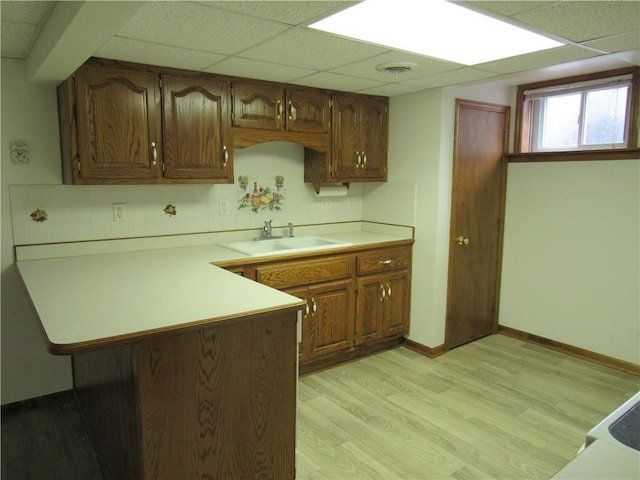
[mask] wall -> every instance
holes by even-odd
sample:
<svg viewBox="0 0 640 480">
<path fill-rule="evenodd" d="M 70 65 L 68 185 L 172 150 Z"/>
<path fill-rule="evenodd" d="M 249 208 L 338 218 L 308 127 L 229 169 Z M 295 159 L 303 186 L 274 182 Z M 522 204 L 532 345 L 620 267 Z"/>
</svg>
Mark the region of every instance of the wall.
<svg viewBox="0 0 640 480">
<path fill-rule="evenodd" d="M 509 164 L 508 169 L 504 247 L 499 324 L 634 363 L 640 363 L 640 197 L 640 168 L 637 160 L 602 162 L 573 162 Z M 414 179 L 417 183 L 411 339 L 430 347 L 443 345 L 446 313 L 446 294 L 455 97 L 512 106 L 511 130 L 514 126 L 515 98 L 513 89 L 489 84 L 462 88 L 453 87 L 392 98 L 390 110 L 390 179 L 397 181 Z"/>
<path fill-rule="evenodd" d="M 500 315 L 500 324 L 637 364 L 640 359 L 640 161 L 636 160 L 594 162 L 564 162 L 537 164 L 527 163 L 509 165 L 507 193 Z"/>
<path fill-rule="evenodd" d="M 13 245 L 20 244 L 75 241 L 253 228 L 260 229 L 265 220 L 272 219 L 274 226 L 284 226 L 290 221 L 297 225 L 362 220 L 364 185 L 352 184 L 348 197 L 318 200 L 310 185 L 303 183 L 303 148 L 291 143 L 268 143 L 234 151 L 236 176 L 247 175 L 250 181 L 248 191 L 253 190 L 253 181 L 275 190 L 274 174 L 285 176 L 281 211 L 265 209 L 255 213 L 246 208 L 237 209 L 244 192 L 237 182 L 233 185 L 77 186 L 61 185 L 61 176 L 55 87 L 29 85 L 25 79 L 23 61 L 2 59 L 2 126 L 0 139 L 2 168 L 2 302 L 1 332 L 2 370 L 2 404 L 9 403 L 71 388 L 70 359 L 49 354 L 39 324 L 14 268 Z M 385 205 L 395 198 L 405 198 L 402 202 L 414 204 L 412 186 L 404 183 L 395 186 L 390 183 L 368 194 L 369 204 L 378 206 L 373 209 L 372 220 L 412 218 L 412 207 L 402 211 L 403 215 L 394 215 Z M 30 163 L 16 166 L 10 162 L 9 143 L 16 140 L 28 141 L 30 148 Z M 113 222 L 112 203 L 126 203 L 127 217 L 124 222 Z M 30 215 L 39 208 L 48 213 L 46 222 L 34 222 Z M 175 206 L 178 214 L 170 216 L 163 211 L 169 203 Z M 221 210 L 221 200 L 227 210 Z"/>
</svg>

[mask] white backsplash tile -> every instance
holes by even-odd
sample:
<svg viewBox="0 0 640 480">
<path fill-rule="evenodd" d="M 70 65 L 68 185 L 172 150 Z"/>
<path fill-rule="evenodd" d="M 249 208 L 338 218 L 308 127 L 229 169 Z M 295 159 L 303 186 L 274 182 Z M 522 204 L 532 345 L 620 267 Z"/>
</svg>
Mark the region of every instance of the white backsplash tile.
<svg viewBox="0 0 640 480">
<path fill-rule="evenodd" d="M 245 229 L 260 229 L 266 220 L 273 219 L 274 228 L 284 228 L 290 221 L 297 225 L 304 225 L 362 220 L 364 210 L 374 211 L 385 202 L 374 197 L 373 206 L 369 205 L 370 197 L 365 201 L 366 190 L 363 184 L 352 184 L 347 197 L 330 198 L 328 206 L 315 196 L 312 186 L 303 182 L 303 146 L 291 143 L 272 142 L 234 151 L 236 183 L 232 185 L 147 185 L 138 186 L 10 185 L 11 212 L 15 245 L 154 236 Z M 236 182 L 239 175 L 271 178 L 275 175 L 284 175 L 286 184 L 286 203 L 282 211 L 262 211 L 245 214 L 237 209 L 242 190 Z M 124 203 L 126 208 L 126 220 L 116 222 L 113 218 L 113 203 Z M 404 206 L 399 211 L 397 207 L 384 215 L 399 224 L 399 217 L 408 217 Z M 39 208 L 45 210 L 49 218 L 38 224 L 31 219 L 30 213 Z M 171 217 L 162 211 L 169 203 L 176 207 L 177 215 Z M 220 215 L 220 199 L 227 202 L 227 215 Z M 389 188 L 396 195 L 407 187 Z"/>
</svg>

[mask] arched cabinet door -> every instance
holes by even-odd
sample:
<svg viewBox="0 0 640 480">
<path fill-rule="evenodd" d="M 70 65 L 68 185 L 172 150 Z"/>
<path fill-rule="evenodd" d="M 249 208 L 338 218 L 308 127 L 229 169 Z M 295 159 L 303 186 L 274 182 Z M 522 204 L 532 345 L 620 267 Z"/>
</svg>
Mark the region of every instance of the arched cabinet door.
<svg viewBox="0 0 640 480">
<path fill-rule="evenodd" d="M 159 157 L 162 147 L 160 105 L 160 92 L 157 73 L 121 68 L 109 68 L 87 63 L 76 72 L 76 85 L 78 142 L 77 175 L 83 179 L 149 179 L 156 178 L 161 167 Z"/>
<path fill-rule="evenodd" d="M 205 179 L 233 181 L 233 149 L 231 145 L 228 124 L 228 97 L 229 85 L 227 81 L 214 79 L 170 75 L 164 74 L 162 79 L 164 106 L 164 148 L 163 169 L 165 179 Z"/>
</svg>

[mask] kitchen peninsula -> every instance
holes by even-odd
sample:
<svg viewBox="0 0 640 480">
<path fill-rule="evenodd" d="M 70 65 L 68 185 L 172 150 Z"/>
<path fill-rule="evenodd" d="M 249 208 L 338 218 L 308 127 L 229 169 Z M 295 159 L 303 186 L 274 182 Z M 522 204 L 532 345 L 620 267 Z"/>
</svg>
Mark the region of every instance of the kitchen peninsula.
<svg viewBox="0 0 640 480">
<path fill-rule="evenodd" d="M 74 389 L 105 478 L 152 479 L 207 478 L 266 478 L 293 479 L 295 475 L 295 422 L 298 343 L 301 338 L 301 311 L 305 304 L 301 299 L 213 265 L 241 261 L 243 255 L 218 245 L 224 242 L 213 233 L 150 239 L 136 239 L 17 247 L 17 266 L 45 332 L 51 353 L 73 356 Z M 372 225 L 371 230 L 330 234 L 351 243 L 350 251 L 410 241 L 412 230 L 399 236 L 392 228 Z"/>
<path fill-rule="evenodd" d="M 302 301 L 209 264 L 216 257 L 214 245 L 189 247 L 18 261 L 18 267 L 48 339 L 51 353 L 73 355 L 74 389 L 105 477 L 114 479 L 271 478 L 293 479 L 295 475 L 295 432 L 297 320 Z"/>
</svg>

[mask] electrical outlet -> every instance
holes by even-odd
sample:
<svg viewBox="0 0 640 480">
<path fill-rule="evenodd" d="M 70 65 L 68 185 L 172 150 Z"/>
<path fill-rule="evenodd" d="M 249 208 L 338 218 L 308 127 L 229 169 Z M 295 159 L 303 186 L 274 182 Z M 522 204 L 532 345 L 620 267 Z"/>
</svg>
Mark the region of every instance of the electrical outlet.
<svg viewBox="0 0 640 480">
<path fill-rule="evenodd" d="M 126 205 L 121 203 L 115 203 L 117 204 L 113 204 L 113 221 L 126 221 Z"/>
<path fill-rule="evenodd" d="M 219 202 L 219 214 L 222 215 L 229 215 L 229 207 L 228 200 L 224 199 L 220 199 Z"/>
</svg>

